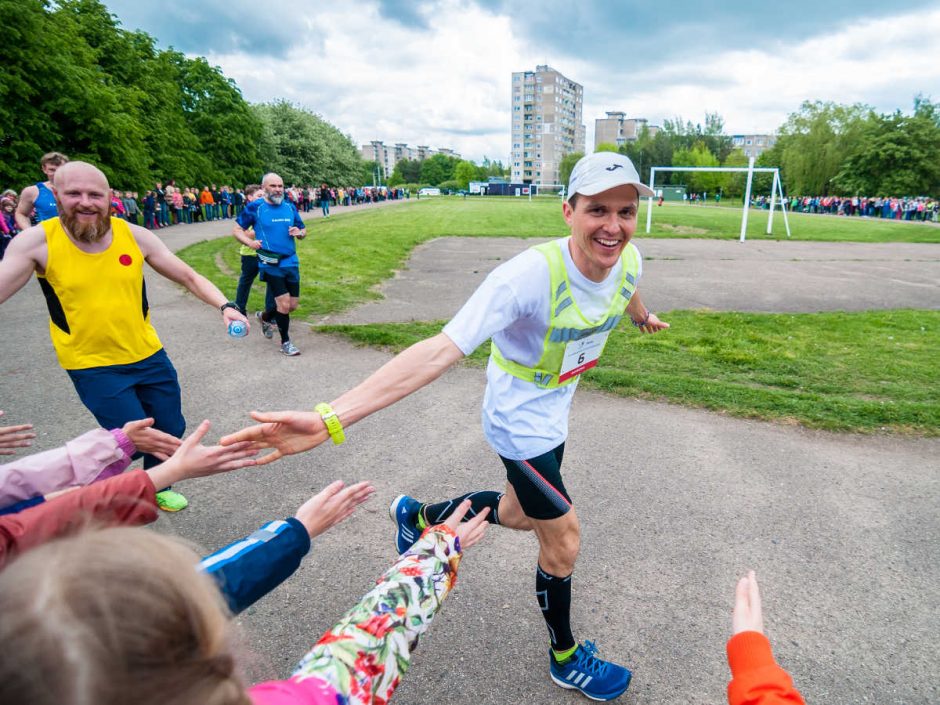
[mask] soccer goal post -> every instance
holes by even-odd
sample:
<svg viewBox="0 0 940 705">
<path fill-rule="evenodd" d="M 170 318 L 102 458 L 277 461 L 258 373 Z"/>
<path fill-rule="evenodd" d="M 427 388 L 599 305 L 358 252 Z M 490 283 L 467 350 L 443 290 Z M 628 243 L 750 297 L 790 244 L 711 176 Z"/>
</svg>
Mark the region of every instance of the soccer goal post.
<svg viewBox="0 0 940 705">
<path fill-rule="evenodd" d="M 779 193 L 779 203 L 783 216 L 787 237 L 791 236 L 786 210 L 786 204 L 782 189 L 782 184 L 779 173 L 779 168 L 773 167 L 754 167 L 755 160 L 752 156 L 747 167 L 651 167 L 650 188 L 656 193 L 655 181 L 657 172 L 673 171 L 678 172 L 716 172 L 747 173 L 740 237 L 741 242 L 746 241 L 746 233 L 750 203 L 750 199 L 754 173 L 773 173 L 773 179 L 767 227 L 767 235 L 772 233 L 773 216 L 777 203 L 777 197 Z M 653 196 L 648 199 L 646 233 L 651 232 L 651 227 L 653 207 Z"/>
</svg>

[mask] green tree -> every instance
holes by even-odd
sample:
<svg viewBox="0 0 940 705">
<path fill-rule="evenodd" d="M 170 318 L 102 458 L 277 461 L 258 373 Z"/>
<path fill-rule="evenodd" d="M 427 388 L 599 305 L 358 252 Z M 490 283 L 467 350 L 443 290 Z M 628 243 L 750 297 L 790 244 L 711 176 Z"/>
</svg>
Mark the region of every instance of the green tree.
<svg viewBox="0 0 940 705">
<path fill-rule="evenodd" d="M 580 152 L 574 152 L 564 156 L 561 161 L 559 167 L 559 178 L 562 184 L 567 185 L 570 179 L 571 172 L 578 161 L 585 156 Z"/>
<path fill-rule="evenodd" d="M 372 183 L 374 177 L 370 163 L 364 162 L 351 139 L 318 115 L 283 101 L 251 106 L 263 128 L 261 142 L 261 152 L 264 162 L 264 171 L 277 171 L 288 184 L 314 184 L 325 183 L 336 186 L 350 186 Z"/>
<path fill-rule="evenodd" d="M 459 159 L 441 154 L 435 154 L 425 159 L 421 164 L 421 174 L 420 181 L 435 186 L 444 181 L 452 180 L 454 177 L 454 171 Z"/>
<path fill-rule="evenodd" d="M 691 149 L 682 149 L 674 152 L 673 159 L 676 166 L 699 167 L 715 167 L 720 166 L 718 159 L 707 147 L 704 142 L 700 141 L 695 143 Z M 676 176 L 685 181 L 691 191 L 714 193 L 723 185 L 722 174 L 714 172 L 675 172 Z"/>
<path fill-rule="evenodd" d="M 454 180 L 459 183 L 459 188 L 464 189 L 469 188 L 469 182 L 474 181 L 485 180 L 486 174 L 484 169 L 469 161 L 461 160 L 457 164 L 454 170 Z"/>
<path fill-rule="evenodd" d="M 630 158 L 644 182 L 649 184 L 650 180 L 651 168 L 655 166 L 671 166 L 673 162 L 673 154 L 674 150 L 671 137 L 665 132 L 661 130 L 652 135 L 648 127 L 644 125 L 641 129 L 636 140 L 631 142 L 627 142 L 620 148 L 621 152 Z M 660 176 L 660 184 L 668 182 L 668 176 Z"/>
<path fill-rule="evenodd" d="M 393 172 L 388 181 L 390 185 L 395 186 L 420 182 L 421 175 L 421 162 L 417 160 L 402 159 L 396 163 Z"/>
<path fill-rule="evenodd" d="M 731 173 L 722 175 L 724 178 L 720 186 L 724 195 L 731 197 L 741 197 L 744 192 L 746 180 L 746 174 L 742 173 Z M 730 167 L 747 167 L 749 159 L 741 149 L 734 149 L 724 161 L 723 166 Z"/>
<path fill-rule="evenodd" d="M 913 115 L 907 116 L 898 111 L 890 115 L 869 114 L 860 132 L 860 148 L 845 158 L 835 181 L 843 191 L 854 194 L 876 196 L 925 195 L 940 196 L 940 105 L 918 97 L 915 102 Z"/>
<path fill-rule="evenodd" d="M 846 106 L 828 102 L 807 102 L 802 103 L 800 110 L 791 114 L 786 122 L 780 129 L 774 155 L 777 159 L 788 193 L 799 194 L 828 195 L 833 191 L 834 181 L 847 157 L 862 147 L 863 128 L 872 110 L 860 104 Z"/>
<path fill-rule="evenodd" d="M 616 144 L 608 142 L 598 144 L 595 148 L 594 152 L 611 152 L 618 153 L 622 150 Z"/>
</svg>

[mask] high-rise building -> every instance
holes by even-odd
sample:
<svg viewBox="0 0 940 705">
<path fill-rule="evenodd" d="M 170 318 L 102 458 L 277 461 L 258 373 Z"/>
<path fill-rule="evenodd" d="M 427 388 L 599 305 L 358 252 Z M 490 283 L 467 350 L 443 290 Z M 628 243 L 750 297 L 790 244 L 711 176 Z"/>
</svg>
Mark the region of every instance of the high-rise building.
<svg viewBox="0 0 940 705">
<path fill-rule="evenodd" d="M 732 141 L 734 148 L 742 150 L 746 157 L 758 157 L 763 152 L 773 147 L 776 142 L 776 136 L 767 134 L 750 134 L 746 135 L 732 135 Z"/>
<path fill-rule="evenodd" d="M 538 65 L 535 71 L 513 72 L 511 105 L 512 119 L 511 182 L 519 183 L 558 184 L 560 179 L 559 170 L 562 157 L 573 152 L 585 152 L 585 127 L 582 123 L 583 87 L 547 65 Z"/>
<path fill-rule="evenodd" d="M 363 159 L 368 162 L 378 162 L 381 172 L 377 174 L 377 178 L 384 180 L 391 176 L 396 164 L 403 159 L 416 160 L 423 160 L 438 153 L 457 158 L 462 156 L 451 148 L 442 148 L 435 150 L 427 146 L 410 147 L 405 143 L 397 143 L 392 147 L 386 146 L 382 140 L 373 140 L 369 144 L 365 144 L 360 147 L 360 153 Z"/>
<path fill-rule="evenodd" d="M 627 119 L 624 112 L 608 111 L 606 119 L 595 119 L 595 135 L 594 148 L 603 143 L 610 143 L 618 146 L 634 141 L 638 138 L 644 127 L 648 130 L 648 135 L 653 136 L 660 130 L 659 126 L 649 124 L 647 118 L 633 118 Z"/>
</svg>

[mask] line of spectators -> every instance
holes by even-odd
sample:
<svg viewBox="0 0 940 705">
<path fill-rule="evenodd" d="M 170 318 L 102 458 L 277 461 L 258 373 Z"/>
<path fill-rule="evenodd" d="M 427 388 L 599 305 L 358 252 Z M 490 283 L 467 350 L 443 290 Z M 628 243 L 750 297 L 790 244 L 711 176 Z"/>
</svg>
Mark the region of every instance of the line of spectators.
<svg viewBox="0 0 940 705">
<path fill-rule="evenodd" d="M 867 217 L 880 219 L 931 222 L 940 222 L 940 200 L 928 197 L 904 197 L 792 196 L 787 201 L 788 208 L 793 212 Z M 752 199 L 752 206 L 767 209 L 770 205 L 770 197 L 761 195 Z"/>
</svg>

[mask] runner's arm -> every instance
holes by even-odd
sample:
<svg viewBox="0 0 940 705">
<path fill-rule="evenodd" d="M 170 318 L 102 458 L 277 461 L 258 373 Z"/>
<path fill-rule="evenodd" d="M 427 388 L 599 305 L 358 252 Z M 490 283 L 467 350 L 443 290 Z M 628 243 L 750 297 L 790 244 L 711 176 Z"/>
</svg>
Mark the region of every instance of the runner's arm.
<svg viewBox="0 0 940 705">
<path fill-rule="evenodd" d="M 464 355 L 446 334 L 442 333 L 413 345 L 395 357 L 357 386 L 334 400 L 331 405 L 344 428 L 373 413 L 389 406 L 438 378 Z M 221 438 L 220 444 L 227 445 L 241 441 L 252 441 L 254 448 L 273 448 L 274 452 L 259 459 L 257 464 L 266 464 L 284 456 L 307 451 L 325 442 L 330 436 L 319 413 L 311 411 L 255 412 L 250 415 L 258 424 Z"/>
<path fill-rule="evenodd" d="M 45 262 L 45 232 L 41 225 L 29 228 L 11 240 L 0 263 L 0 304 L 7 300 L 27 283 L 38 265 L 43 266 Z"/>
<path fill-rule="evenodd" d="M 465 355 L 445 333 L 439 334 L 415 344 L 400 353 L 365 380 L 333 401 L 331 405 L 344 427 L 393 404 L 435 380 Z"/>
<path fill-rule="evenodd" d="M 641 333 L 653 333 L 670 328 L 669 324 L 662 321 L 644 305 L 637 288 L 627 306 L 627 312 L 631 320 Z"/>
<path fill-rule="evenodd" d="M 21 231 L 25 231 L 32 226 L 30 216 L 33 210 L 35 200 L 38 195 L 38 188 L 34 185 L 24 188 L 20 195 L 16 211 L 14 216 L 18 227 Z"/>
<path fill-rule="evenodd" d="M 260 242 L 258 241 L 251 235 L 238 224 L 236 223 L 233 228 L 233 237 L 240 242 L 240 243 L 253 249 L 259 249 L 261 246 Z"/>
<path fill-rule="evenodd" d="M 130 225 L 132 232 L 148 264 L 160 274 L 168 279 L 182 285 L 204 302 L 218 309 L 229 300 L 216 286 L 172 253 L 162 241 L 147 229 L 138 226 Z M 247 319 L 232 308 L 227 308 L 222 314 L 227 326 L 230 320 L 239 320 L 247 323 Z"/>
</svg>

